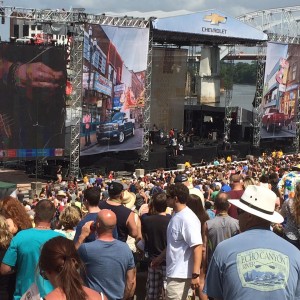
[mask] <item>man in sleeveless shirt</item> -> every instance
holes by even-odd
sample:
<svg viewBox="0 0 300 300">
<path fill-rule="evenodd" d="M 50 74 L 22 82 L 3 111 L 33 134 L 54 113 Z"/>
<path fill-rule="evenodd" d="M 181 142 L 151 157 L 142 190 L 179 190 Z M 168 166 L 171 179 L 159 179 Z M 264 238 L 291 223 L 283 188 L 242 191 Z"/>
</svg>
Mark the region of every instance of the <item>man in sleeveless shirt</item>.
<svg viewBox="0 0 300 300">
<path fill-rule="evenodd" d="M 134 213 L 128 208 L 122 205 L 122 201 L 124 193 L 125 188 L 123 184 L 116 181 L 114 181 L 109 184 L 108 189 L 109 199 L 105 201 L 100 201 L 99 205 L 100 209 L 107 209 L 111 210 L 116 214 L 117 218 L 117 224 L 118 240 L 126 242 L 128 235 L 134 238 L 138 238 L 138 229 L 134 217 Z"/>
</svg>

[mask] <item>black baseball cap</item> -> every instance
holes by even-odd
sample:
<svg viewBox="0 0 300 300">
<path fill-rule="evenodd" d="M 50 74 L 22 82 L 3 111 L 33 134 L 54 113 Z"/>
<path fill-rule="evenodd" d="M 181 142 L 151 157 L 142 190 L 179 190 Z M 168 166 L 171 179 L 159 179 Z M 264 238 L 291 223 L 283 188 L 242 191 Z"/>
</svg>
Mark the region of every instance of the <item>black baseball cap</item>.
<svg viewBox="0 0 300 300">
<path fill-rule="evenodd" d="M 182 183 L 188 181 L 188 178 L 186 174 L 181 174 L 177 175 L 174 181 L 175 183 L 179 183 L 177 182 Z"/>
<path fill-rule="evenodd" d="M 113 195 L 117 195 L 119 194 L 125 189 L 123 184 L 119 182 L 115 181 L 111 182 L 108 186 L 108 190 L 109 194 Z"/>
</svg>

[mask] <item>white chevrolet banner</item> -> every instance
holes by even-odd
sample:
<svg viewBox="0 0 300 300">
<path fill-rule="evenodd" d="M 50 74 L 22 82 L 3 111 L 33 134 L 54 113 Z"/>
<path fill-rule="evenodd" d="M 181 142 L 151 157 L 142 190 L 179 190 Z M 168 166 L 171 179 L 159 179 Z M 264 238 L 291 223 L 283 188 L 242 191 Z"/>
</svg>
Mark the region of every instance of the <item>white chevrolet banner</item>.
<svg viewBox="0 0 300 300">
<path fill-rule="evenodd" d="M 153 28 L 158 30 L 196 34 L 228 37 L 246 39 L 261 40 L 267 40 L 267 34 L 232 17 L 218 10 L 206 10 L 206 11 L 170 17 L 158 18 L 153 21 Z"/>
</svg>

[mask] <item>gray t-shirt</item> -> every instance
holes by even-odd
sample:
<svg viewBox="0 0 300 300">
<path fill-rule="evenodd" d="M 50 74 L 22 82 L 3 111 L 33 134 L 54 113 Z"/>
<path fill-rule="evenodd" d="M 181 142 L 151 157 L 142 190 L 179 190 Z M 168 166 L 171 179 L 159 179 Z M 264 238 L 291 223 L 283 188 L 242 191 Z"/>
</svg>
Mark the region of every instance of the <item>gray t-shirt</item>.
<svg viewBox="0 0 300 300">
<path fill-rule="evenodd" d="M 208 243 L 207 252 L 207 257 L 208 263 L 209 263 L 217 245 L 221 242 L 239 233 L 239 225 L 238 220 L 235 219 L 227 215 L 225 216 L 221 216 L 217 215 L 215 218 L 207 221 L 208 237 L 207 245 Z"/>
<path fill-rule="evenodd" d="M 269 230 L 263 229 L 252 229 L 231 238 L 222 242 L 217 246 L 208 269 L 204 291 L 211 297 L 226 300 L 238 299 L 249 300 L 257 299 L 261 300 L 280 299 L 300 299 L 300 282 L 299 278 L 300 270 L 300 252 L 296 247 Z"/>
</svg>

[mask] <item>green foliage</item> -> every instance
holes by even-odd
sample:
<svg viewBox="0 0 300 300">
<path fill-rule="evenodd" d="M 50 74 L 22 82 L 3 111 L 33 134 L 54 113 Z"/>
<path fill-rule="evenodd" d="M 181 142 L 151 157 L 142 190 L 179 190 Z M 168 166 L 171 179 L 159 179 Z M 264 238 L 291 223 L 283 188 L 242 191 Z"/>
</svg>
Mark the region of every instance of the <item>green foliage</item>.
<svg viewBox="0 0 300 300">
<path fill-rule="evenodd" d="M 234 63 L 233 69 L 229 63 L 223 62 L 221 60 L 221 77 L 224 81 L 224 88 L 230 88 L 233 83 L 238 84 L 254 84 L 256 83 L 256 79 L 257 65 L 256 61 L 252 61 L 249 65 L 249 63 L 239 62 L 235 64 Z"/>
</svg>

